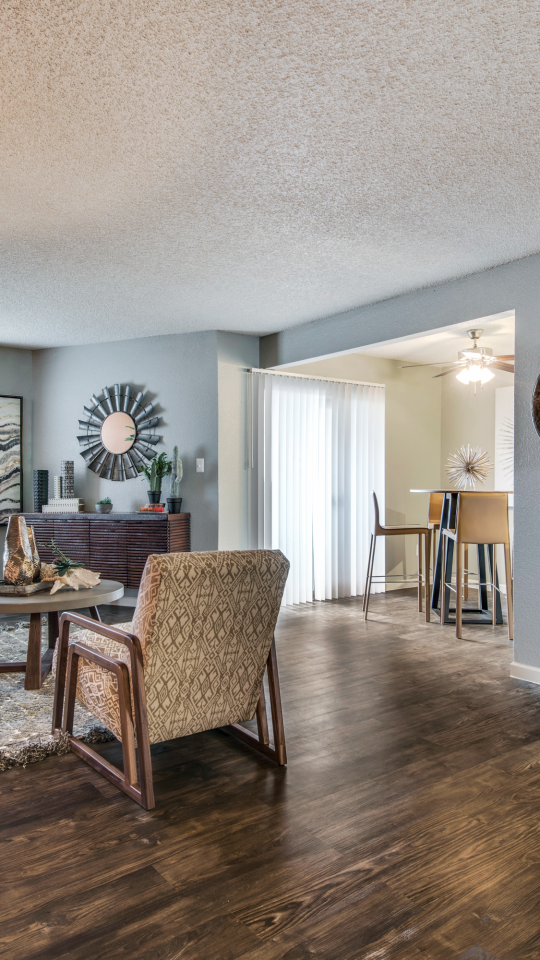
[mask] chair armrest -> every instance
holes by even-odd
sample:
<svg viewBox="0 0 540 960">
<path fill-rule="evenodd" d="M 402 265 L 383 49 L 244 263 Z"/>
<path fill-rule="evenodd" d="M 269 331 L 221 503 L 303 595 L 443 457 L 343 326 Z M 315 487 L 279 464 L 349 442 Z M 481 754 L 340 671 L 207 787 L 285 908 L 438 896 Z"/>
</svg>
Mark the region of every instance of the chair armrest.
<svg viewBox="0 0 540 960">
<path fill-rule="evenodd" d="M 114 627 L 107 625 L 100 621 L 69 612 L 64 612 L 60 619 L 59 634 L 62 641 L 64 633 L 69 637 L 69 623 L 72 622 L 89 630 L 92 632 L 123 644 L 129 649 L 140 650 L 142 660 L 142 650 L 139 638 L 135 635 L 129 634 Z M 66 624 L 66 629 L 64 632 L 64 624 Z"/>
<path fill-rule="evenodd" d="M 141 642 L 138 637 L 90 618 L 66 611 L 60 618 L 58 648 L 56 670 L 56 680 L 53 716 L 53 732 L 61 728 L 68 658 L 69 636 L 70 623 L 74 623 L 99 635 L 121 643 L 128 648 L 130 654 L 131 676 L 135 700 L 142 705 L 142 711 L 146 719 L 146 708 L 144 684 L 144 669 Z M 101 652 L 92 650 L 90 646 L 89 650 L 102 656 Z"/>
</svg>

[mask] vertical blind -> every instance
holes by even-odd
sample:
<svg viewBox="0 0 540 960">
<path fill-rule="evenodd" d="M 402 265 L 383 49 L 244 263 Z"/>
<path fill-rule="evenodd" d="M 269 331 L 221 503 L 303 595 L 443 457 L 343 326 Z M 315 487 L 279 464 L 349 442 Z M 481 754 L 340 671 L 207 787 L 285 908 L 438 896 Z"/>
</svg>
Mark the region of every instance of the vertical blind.
<svg viewBox="0 0 540 960">
<path fill-rule="evenodd" d="M 251 541 L 253 547 L 279 549 L 287 556 L 291 564 L 283 602 L 291 604 L 363 594 L 368 559 L 372 512 L 371 493 L 375 489 L 382 509 L 384 501 L 384 386 L 304 378 L 254 371 L 251 375 L 251 476 L 250 499 Z M 385 558 L 382 539 L 377 551 L 374 573 L 384 574 Z"/>
</svg>

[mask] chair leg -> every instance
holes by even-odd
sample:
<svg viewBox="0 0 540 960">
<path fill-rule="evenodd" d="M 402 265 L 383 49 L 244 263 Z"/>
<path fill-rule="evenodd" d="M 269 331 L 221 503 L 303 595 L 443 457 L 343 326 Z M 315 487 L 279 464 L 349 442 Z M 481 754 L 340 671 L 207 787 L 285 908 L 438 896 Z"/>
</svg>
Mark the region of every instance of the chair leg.
<svg viewBox="0 0 540 960">
<path fill-rule="evenodd" d="M 505 573 L 506 584 L 507 604 L 508 628 L 509 640 L 513 640 L 513 588 L 511 563 L 510 544 L 505 542 L 504 547 Z"/>
<path fill-rule="evenodd" d="M 492 591 L 492 625 L 496 627 L 497 617 L 497 592 L 496 588 L 497 574 L 497 545 L 493 544 L 492 580 L 492 585 L 491 583 Z"/>
<path fill-rule="evenodd" d="M 424 583 L 425 587 L 425 608 L 426 612 L 425 616 L 426 622 L 430 622 L 430 608 L 431 604 L 430 587 L 430 567 L 431 545 L 431 532 L 424 535 L 425 567 L 425 579 Z"/>
<path fill-rule="evenodd" d="M 445 603 L 446 593 L 446 570 L 447 552 L 448 538 L 441 534 L 443 538 L 442 545 L 441 570 L 440 604 L 440 621 L 441 625 L 444 625 L 446 617 Z"/>
<path fill-rule="evenodd" d="M 255 736 L 252 732 L 237 723 L 223 728 L 225 732 L 246 743 L 282 766 L 286 765 L 287 759 L 284 728 L 275 642 L 273 638 L 267 662 L 268 679 L 274 741 L 274 746 L 270 746 L 267 725 L 265 740 L 264 721 L 266 717 L 266 709 L 263 683 L 256 714 L 259 737 Z"/>
<path fill-rule="evenodd" d="M 55 688 L 53 706 L 52 734 L 58 738 L 61 732 L 64 706 L 66 674 L 67 666 L 69 636 L 70 626 L 69 621 L 64 621 L 62 627 L 58 643 L 58 647 Z"/>
<path fill-rule="evenodd" d="M 456 570 L 456 637 L 462 640 L 462 611 L 463 575 L 463 544 L 458 542 L 456 544 L 457 551 Z"/>
<path fill-rule="evenodd" d="M 422 536 L 420 533 L 418 536 L 418 605 L 418 611 L 422 613 L 423 574 L 422 567 Z"/>
<path fill-rule="evenodd" d="M 363 599 L 363 612 L 365 612 L 366 604 L 366 600 L 368 592 L 369 575 L 370 571 L 373 546 L 374 535 L 372 533 L 371 535 L 369 553 L 366 574 L 366 578 L 364 594 Z"/>
<path fill-rule="evenodd" d="M 371 561 L 369 569 L 368 580 L 366 591 L 365 601 L 364 616 L 367 621 L 371 589 L 373 572 L 375 554 L 376 550 L 376 534 L 373 534 L 373 540 L 371 556 Z"/>
<path fill-rule="evenodd" d="M 75 642 L 69 649 L 67 659 L 66 691 L 64 717 L 61 730 L 69 735 L 71 750 L 116 786 L 146 809 L 153 809 L 155 805 L 150 757 L 150 751 L 144 694 L 141 695 L 138 679 L 133 681 L 133 689 L 140 775 L 140 785 L 137 781 L 137 769 L 134 734 L 134 727 L 131 707 L 130 674 L 126 664 L 98 653 Z M 123 772 L 107 761 L 89 746 L 73 736 L 73 726 L 79 657 L 102 666 L 114 674 L 117 679 L 122 742 Z M 131 651 L 132 670 L 137 672 L 138 666 Z"/>
</svg>

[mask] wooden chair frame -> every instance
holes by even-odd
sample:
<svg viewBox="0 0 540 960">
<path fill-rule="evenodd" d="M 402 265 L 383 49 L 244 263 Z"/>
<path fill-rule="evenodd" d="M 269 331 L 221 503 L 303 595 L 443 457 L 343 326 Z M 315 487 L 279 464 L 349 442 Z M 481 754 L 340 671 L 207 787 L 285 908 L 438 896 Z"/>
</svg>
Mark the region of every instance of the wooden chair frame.
<svg viewBox="0 0 540 960">
<path fill-rule="evenodd" d="M 60 627 L 52 726 L 53 736 L 68 734 L 72 751 L 147 810 L 155 807 L 145 691 L 142 649 L 138 638 L 121 630 L 73 613 L 64 613 L 60 620 Z M 80 657 L 110 671 L 117 677 L 122 741 L 123 772 L 107 761 L 88 745 L 73 736 L 73 724 L 79 661 Z M 258 736 L 237 723 L 223 728 L 226 732 L 254 748 L 280 765 L 285 765 L 287 761 L 275 642 L 273 637 L 267 664 L 271 708 L 275 745 L 270 744 L 264 687 L 264 680 L 256 710 Z M 130 652 L 131 674 L 126 664 L 77 642 L 69 644 L 70 623 L 74 623 L 84 628 L 125 645 Z M 137 754 L 140 776 L 137 780 Z M 133 719 L 131 691 L 135 710 Z"/>
</svg>

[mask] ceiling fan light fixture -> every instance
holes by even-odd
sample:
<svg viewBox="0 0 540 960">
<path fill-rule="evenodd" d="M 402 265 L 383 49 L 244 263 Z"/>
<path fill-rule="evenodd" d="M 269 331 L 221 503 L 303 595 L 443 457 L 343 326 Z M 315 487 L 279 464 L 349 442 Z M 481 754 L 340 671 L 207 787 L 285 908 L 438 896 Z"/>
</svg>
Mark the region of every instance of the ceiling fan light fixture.
<svg viewBox="0 0 540 960">
<path fill-rule="evenodd" d="M 484 367 L 481 372 L 481 383 L 484 384 L 495 377 L 494 373 L 487 368 Z"/>
<path fill-rule="evenodd" d="M 462 383 L 467 385 L 470 381 L 469 371 L 468 367 L 463 368 L 457 375 L 456 373 L 456 379 Z"/>
<path fill-rule="evenodd" d="M 468 370 L 469 378 L 469 382 L 479 382 L 482 378 L 483 369 L 479 365 L 475 363 L 471 363 Z"/>
</svg>

